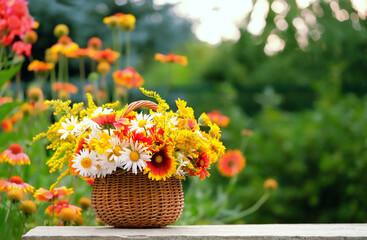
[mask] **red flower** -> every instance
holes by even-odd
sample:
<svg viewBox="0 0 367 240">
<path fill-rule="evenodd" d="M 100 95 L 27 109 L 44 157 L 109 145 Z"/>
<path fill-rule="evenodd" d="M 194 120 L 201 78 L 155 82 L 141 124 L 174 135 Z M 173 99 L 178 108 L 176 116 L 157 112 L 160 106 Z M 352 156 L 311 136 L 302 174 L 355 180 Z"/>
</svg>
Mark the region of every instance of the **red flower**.
<svg viewBox="0 0 367 240">
<path fill-rule="evenodd" d="M 79 215 L 81 214 L 81 210 L 79 207 L 69 204 L 70 203 L 66 200 L 59 200 L 55 205 L 51 205 L 46 208 L 45 213 L 51 216 L 58 216 L 62 209 L 66 208 L 70 208 L 74 210 L 75 212 L 75 214 Z"/>
<path fill-rule="evenodd" d="M 25 54 L 23 55 L 29 56 L 31 53 L 32 45 L 29 43 L 25 43 L 21 41 L 17 41 L 12 44 L 12 49 L 16 54 L 21 55 Z"/>
<path fill-rule="evenodd" d="M 7 162 L 14 166 L 15 164 L 22 165 L 28 165 L 30 164 L 30 160 L 27 154 L 24 153 L 21 146 L 18 144 L 12 144 L 11 146 L 0 155 L 0 162 Z"/>
<path fill-rule="evenodd" d="M 226 127 L 229 123 L 230 120 L 229 117 L 222 115 L 219 111 L 215 110 L 207 114 L 207 115 L 210 119 L 212 123 L 216 123 L 218 126 L 222 127 Z"/>
<path fill-rule="evenodd" d="M 55 91 L 66 91 L 66 92 L 74 94 L 78 92 L 78 88 L 74 85 L 70 83 L 55 82 L 52 86 L 52 89 Z"/>
<path fill-rule="evenodd" d="M 241 151 L 237 150 L 232 150 L 234 151 L 227 151 L 223 157 L 219 159 L 218 164 L 218 169 L 220 173 L 224 176 L 228 177 L 232 177 L 240 173 L 245 166 L 246 161 L 245 160 L 244 156 L 242 155 Z"/>
<path fill-rule="evenodd" d="M 110 49 L 104 49 L 106 50 L 99 51 L 95 51 L 93 56 L 90 57 L 98 61 L 106 61 L 110 63 L 114 63 L 116 60 L 120 55 L 119 53 Z"/>
<path fill-rule="evenodd" d="M 24 183 L 21 177 L 17 176 L 13 176 L 8 180 L 10 181 L 3 181 L 5 180 L 0 181 L 0 192 L 7 192 L 13 189 L 18 189 L 22 190 L 26 193 L 29 192 L 33 192 L 34 188 L 34 187 L 27 183 Z"/>
<path fill-rule="evenodd" d="M 200 153 L 198 158 L 196 160 L 195 166 L 194 164 L 195 169 L 193 170 L 188 169 L 189 176 L 199 176 L 202 181 L 205 178 L 210 176 L 209 172 L 206 170 L 210 168 L 210 159 L 209 159 L 207 154 L 205 153 Z"/>
</svg>

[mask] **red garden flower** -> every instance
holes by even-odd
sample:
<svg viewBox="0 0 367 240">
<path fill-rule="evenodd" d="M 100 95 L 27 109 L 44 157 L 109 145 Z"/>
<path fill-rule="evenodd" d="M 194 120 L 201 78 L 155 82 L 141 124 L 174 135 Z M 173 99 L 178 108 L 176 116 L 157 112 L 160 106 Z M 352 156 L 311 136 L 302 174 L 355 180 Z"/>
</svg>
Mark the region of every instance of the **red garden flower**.
<svg viewBox="0 0 367 240">
<path fill-rule="evenodd" d="M 19 189 L 24 191 L 24 193 L 31 192 L 33 192 L 34 188 L 34 187 L 27 183 L 24 183 L 21 177 L 17 176 L 13 176 L 8 180 L 10 181 L 1 180 L 0 183 L 0 192 L 7 192 L 13 189 Z"/>
<path fill-rule="evenodd" d="M 22 165 L 28 165 L 30 164 L 30 160 L 27 154 L 24 153 L 21 146 L 18 144 L 12 144 L 11 146 L 0 155 L 0 162 L 7 162 L 14 166 L 15 164 Z"/>
<path fill-rule="evenodd" d="M 45 201 L 49 200 L 62 196 L 66 196 L 71 194 L 74 193 L 73 189 L 71 188 L 67 189 L 64 185 L 63 187 L 55 188 L 51 190 L 50 191 L 42 188 L 36 190 L 33 196 L 34 196 L 34 198 L 40 201 Z"/>
<path fill-rule="evenodd" d="M 230 120 L 229 117 L 222 115 L 219 111 L 215 110 L 207 114 L 207 115 L 210 119 L 212 123 L 216 123 L 217 125 L 221 127 L 225 127 L 229 124 Z"/>
</svg>

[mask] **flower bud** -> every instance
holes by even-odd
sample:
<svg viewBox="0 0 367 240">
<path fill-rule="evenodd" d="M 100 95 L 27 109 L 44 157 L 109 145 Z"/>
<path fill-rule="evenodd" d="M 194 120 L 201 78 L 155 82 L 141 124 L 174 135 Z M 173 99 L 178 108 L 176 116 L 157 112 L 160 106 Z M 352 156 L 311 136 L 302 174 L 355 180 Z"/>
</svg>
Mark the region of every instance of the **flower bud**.
<svg viewBox="0 0 367 240">
<path fill-rule="evenodd" d="M 99 74 L 100 73 L 102 75 L 104 75 L 110 72 L 111 68 L 110 64 L 108 62 L 102 61 L 104 62 L 100 62 L 97 66 L 97 70 Z"/>
<path fill-rule="evenodd" d="M 59 218 L 64 221 L 76 221 L 77 215 L 74 209 L 67 207 L 61 210 L 59 214 Z"/>
<path fill-rule="evenodd" d="M 267 190 L 276 190 L 278 187 L 278 182 L 274 179 L 271 178 L 267 179 L 264 183 L 264 188 Z"/>
<path fill-rule="evenodd" d="M 24 200 L 26 201 L 23 201 L 20 207 L 20 210 L 26 214 L 24 215 L 30 215 L 34 213 L 35 213 L 37 208 L 35 203 L 33 201 L 29 200 Z"/>
<path fill-rule="evenodd" d="M 28 32 L 27 32 L 24 37 L 24 42 L 27 43 L 33 44 L 38 40 L 38 36 L 36 32 L 32 30 Z"/>
<path fill-rule="evenodd" d="M 21 201 L 23 199 L 24 195 L 23 196 L 23 191 L 19 189 L 13 189 L 9 191 L 8 194 L 7 198 L 11 201 L 16 202 Z"/>
<path fill-rule="evenodd" d="M 69 33 L 69 29 L 67 25 L 63 24 L 58 24 L 54 29 L 54 35 L 58 38 L 62 37 L 63 36 L 67 36 Z"/>
<path fill-rule="evenodd" d="M 82 209 L 87 210 L 90 206 L 91 208 L 91 200 L 89 198 L 83 197 L 79 199 L 79 202 L 78 202 Z"/>
</svg>

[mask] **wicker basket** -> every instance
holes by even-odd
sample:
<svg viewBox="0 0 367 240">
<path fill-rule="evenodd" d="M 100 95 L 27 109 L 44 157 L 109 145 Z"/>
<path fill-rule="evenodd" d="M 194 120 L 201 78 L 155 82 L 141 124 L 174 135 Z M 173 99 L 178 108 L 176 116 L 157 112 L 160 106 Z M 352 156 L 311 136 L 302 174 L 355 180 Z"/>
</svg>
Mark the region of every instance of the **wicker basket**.
<svg viewBox="0 0 367 240">
<path fill-rule="evenodd" d="M 96 178 L 92 186 L 92 204 L 97 217 L 106 224 L 116 227 L 163 227 L 174 223 L 179 217 L 182 211 L 184 199 L 182 189 L 181 180 L 177 179 L 173 177 L 169 178 L 165 181 L 160 181 L 150 180 L 147 175 L 140 172 L 136 174 L 120 169 L 103 178 Z M 125 114 L 125 116 L 131 111 L 140 107 L 148 107 L 156 111 L 157 107 L 155 103 L 148 101 L 140 101 L 130 104 Z"/>
</svg>

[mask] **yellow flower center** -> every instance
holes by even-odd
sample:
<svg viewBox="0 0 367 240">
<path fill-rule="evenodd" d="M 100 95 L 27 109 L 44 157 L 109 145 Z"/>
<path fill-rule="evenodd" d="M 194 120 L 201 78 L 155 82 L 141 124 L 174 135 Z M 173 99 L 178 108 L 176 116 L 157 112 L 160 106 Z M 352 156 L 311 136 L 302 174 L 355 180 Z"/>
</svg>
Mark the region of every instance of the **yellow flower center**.
<svg viewBox="0 0 367 240">
<path fill-rule="evenodd" d="M 163 160 L 162 156 L 158 155 L 155 159 L 155 160 L 157 163 L 161 163 Z"/>
<path fill-rule="evenodd" d="M 83 158 L 81 161 L 81 165 L 82 167 L 88 169 L 86 168 L 90 168 L 92 165 L 92 160 L 89 158 Z"/>
<path fill-rule="evenodd" d="M 147 121 L 143 119 L 144 120 L 139 121 L 138 125 L 140 128 L 144 127 L 147 123 Z"/>
<path fill-rule="evenodd" d="M 205 163 L 204 160 L 200 160 L 199 165 L 199 166 L 204 167 Z"/>
<path fill-rule="evenodd" d="M 120 151 L 122 151 L 122 148 L 121 147 L 117 145 L 118 146 L 115 146 L 113 150 L 113 154 L 116 156 L 120 156 L 120 154 L 121 156 Z"/>
<path fill-rule="evenodd" d="M 139 160 L 140 158 L 140 154 L 136 151 L 132 151 L 130 154 L 130 160 L 135 162 Z"/>
<path fill-rule="evenodd" d="M 74 125 L 70 125 L 67 129 L 67 131 L 71 131 L 76 127 Z"/>
</svg>

